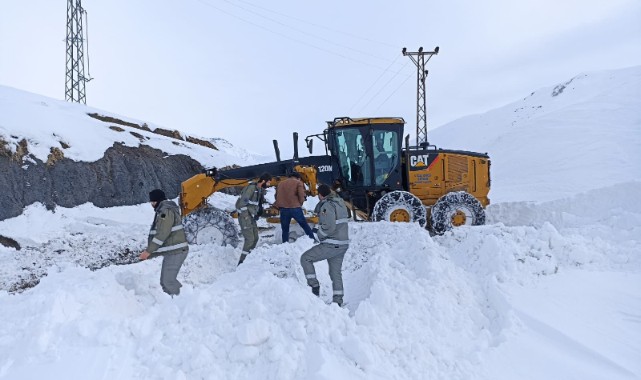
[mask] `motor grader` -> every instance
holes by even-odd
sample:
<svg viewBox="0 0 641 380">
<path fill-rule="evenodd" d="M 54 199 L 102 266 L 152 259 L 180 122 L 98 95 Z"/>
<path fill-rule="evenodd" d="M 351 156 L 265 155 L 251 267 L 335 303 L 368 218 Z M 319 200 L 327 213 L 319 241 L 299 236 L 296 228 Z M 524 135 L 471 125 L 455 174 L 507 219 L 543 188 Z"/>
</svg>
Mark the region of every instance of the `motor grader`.
<svg viewBox="0 0 641 380">
<path fill-rule="evenodd" d="M 405 121 L 401 118 L 358 118 L 340 117 L 328 122 L 324 133 L 308 136 L 305 140 L 311 155 L 314 140 L 319 139 L 324 145 L 325 155 L 298 157 L 298 135 L 294 132 L 294 157 L 290 160 L 281 160 L 277 142 L 273 140 L 277 158 L 275 162 L 226 170 L 208 169 L 182 183 L 180 202 L 186 231 L 191 242 L 198 242 L 198 235 L 214 228 L 222 235 L 223 244 L 238 245 L 238 234 L 231 215 L 208 205 L 207 198 L 214 193 L 230 187 L 243 186 L 268 171 L 275 177 L 271 185 L 276 185 L 293 171 L 299 172 L 308 189 L 309 195 L 316 195 L 316 184 L 323 183 L 330 185 L 344 199 L 351 210 L 354 220 L 369 221 L 416 222 L 437 235 L 460 225 L 481 225 L 485 223 L 485 207 L 489 204 L 490 176 L 490 160 L 488 154 L 457 150 L 440 149 L 433 145 L 409 146 L 409 134 L 403 139 Z M 270 222 L 278 222 L 278 211 L 268 207 L 265 212 Z"/>
</svg>

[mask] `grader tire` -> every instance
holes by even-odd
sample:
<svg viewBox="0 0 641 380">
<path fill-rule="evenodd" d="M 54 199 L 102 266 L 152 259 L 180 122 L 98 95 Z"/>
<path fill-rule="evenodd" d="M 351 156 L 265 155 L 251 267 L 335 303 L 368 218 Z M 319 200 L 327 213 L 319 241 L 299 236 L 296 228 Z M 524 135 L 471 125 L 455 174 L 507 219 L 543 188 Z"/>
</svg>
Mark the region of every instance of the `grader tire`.
<svg viewBox="0 0 641 380">
<path fill-rule="evenodd" d="M 408 222 L 416 222 L 422 227 L 426 226 L 427 220 L 425 207 L 419 199 L 411 193 L 404 191 L 394 191 L 386 194 L 377 201 L 372 212 L 372 220 L 375 221 Z"/>
<path fill-rule="evenodd" d="M 485 212 L 480 202 L 472 195 L 464 191 L 459 191 L 446 194 L 439 198 L 435 205 L 431 209 L 431 229 L 436 234 L 442 234 L 451 229 L 463 225 L 481 225 L 485 224 Z"/>
<path fill-rule="evenodd" d="M 239 234 L 239 229 L 234 219 L 226 212 L 212 207 L 208 207 L 195 211 L 183 218 L 183 224 L 188 242 L 190 244 L 213 244 L 225 246 L 230 245 L 233 247 L 238 247 L 240 241 Z"/>
</svg>

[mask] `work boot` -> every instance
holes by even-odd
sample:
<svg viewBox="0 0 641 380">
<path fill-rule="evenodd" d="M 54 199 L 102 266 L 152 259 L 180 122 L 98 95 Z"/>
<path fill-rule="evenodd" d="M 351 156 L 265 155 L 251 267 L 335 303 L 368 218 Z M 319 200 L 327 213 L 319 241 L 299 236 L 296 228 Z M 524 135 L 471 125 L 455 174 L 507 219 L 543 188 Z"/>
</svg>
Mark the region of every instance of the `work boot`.
<svg viewBox="0 0 641 380">
<path fill-rule="evenodd" d="M 243 263 L 247 255 L 247 254 L 242 253 L 244 254 L 241 254 L 240 258 L 237 265 L 238 266 Z"/>
<path fill-rule="evenodd" d="M 312 287 L 312 293 L 317 296 L 320 296 L 320 287 L 318 286 L 316 287 Z"/>
</svg>

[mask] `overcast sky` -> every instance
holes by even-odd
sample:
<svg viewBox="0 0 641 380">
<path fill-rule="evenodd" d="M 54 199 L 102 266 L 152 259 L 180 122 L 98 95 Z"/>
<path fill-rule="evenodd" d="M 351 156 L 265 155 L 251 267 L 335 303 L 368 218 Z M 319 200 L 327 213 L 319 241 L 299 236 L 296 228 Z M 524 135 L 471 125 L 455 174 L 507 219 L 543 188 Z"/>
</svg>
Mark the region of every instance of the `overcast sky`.
<svg viewBox="0 0 641 380">
<path fill-rule="evenodd" d="M 326 121 L 338 116 L 402 116 L 407 122 L 406 132 L 414 134 L 416 122 L 416 66 L 400 53 L 403 46 L 414 52 L 421 45 L 428 51 L 440 45 L 440 53 L 429 61 L 427 86 L 428 124 L 431 129 L 468 114 L 483 112 L 518 99 L 539 88 L 564 81 L 583 72 L 641 65 L 641 2 L 637 0 L 550 0 L 428 1 L 329 0 L 318 2 L 286 0 L 268 2 L 253 0 L 113 0 L 109 1 L 85 0 L 81 3 L 88 13 L 89 73 L 94 79 L 86 85 L 87 105 L 204 137 L 223 137 L 254 152 L 273 155 L 272 139 L 278 139 L 284 156 L 291 155 L 291 132 L 298 131 L 302 136 L 322 132 Z M 66 1 L 36 0 L 26 2 L 0 1 L 0 84 L 64 100 Z"/>
</svg>

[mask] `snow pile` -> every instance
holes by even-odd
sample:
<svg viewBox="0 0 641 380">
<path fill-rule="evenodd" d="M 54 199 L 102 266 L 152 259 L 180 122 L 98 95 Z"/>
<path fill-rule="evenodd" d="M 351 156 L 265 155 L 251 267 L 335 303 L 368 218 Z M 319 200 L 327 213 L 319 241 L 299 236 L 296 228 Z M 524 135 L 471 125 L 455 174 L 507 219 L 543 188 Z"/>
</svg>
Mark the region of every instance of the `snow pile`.
<svg viewBox="0 0 641 380">
<path fill-rule="evenodd" d="M 179 298 L 171 299 L 158 291 L 157 278 L 160 260 L 94 272 L 62 265 L 56 273 L 52 271 L 38 286 L 19 297 L 4 296 L 1 301 L 8 311 L 16 312 L 0 330 L 0 337 L 7 354 L 4 367 L 16 369 L 11 378 L 20 377 L 21 368 L 32 374 L 41 359 L 44 366 L 52 356 L 59 363 L 69 363 L 79 356 L 82 362 L 96 365 L 103 352 L 112 352 L 111 360 L 103 362 L 101 372 L 111 377 L 125 372 L 127 378 L 166 378 L 189 374 L 189 378 L 208 377 L 218 373 L 220 378 L 300 378 L 317 374 L 342 378 L 404 378 L 397 371 L 415 357 L 425 357 L 421 365 L 409 371 L 416 377 L 423 371 L 453 366 L 462 354 L 457 342 L 465 341 L 486 321 L 479 310 L 472 319 L 465 310 L 479 301 L 457 275 L 457 268 L 446 268 L 442 258 L 429 253 L 439 249 L 418 227 L 367 224 L 354 231 L 355 240 L 371 243 L 353 248 L 359 255 L 350 256 L 345 271 L 367 281 L 348 300 L 355 311 L 350 318 L 349 310 L 327 305 L 313 296 L 300 279 L 299 256 L 312 242 L 303 241 L 278 247 L 267 244 L 254 251 L 246 263 L 235 271 L 238 250 L 216 247 L 195 247 L 183 271 L 187 285 Z M 394 256 L 388 256 L 389 245 L 370 240 L 391 229 L 407 242 Z M 439 323 L 429 322 L 432 318 L 448 322 L 455 321 L 463 330 L 454 330 L 446 335 L 438 333 Z M 460 306 L 437 307 L 448 302 L 449 297 L 438 290 L 459 288 Z M 328 298 L 329 285 L 325 268 L 319 264 L 324 298 Z M 199 276 L 202 266 L 225 269 L 216 275 Z M 428 342 L 442 338 L 440 353 L 431 353 Z M 65 370 L 57 374 L 72 375 L 77 369 Z M 409 238 L 418 233 L 423 238 L 414 242 Z M 429 311 L 433 306 L 439 309 L 438 316 Z M 416 334 L 415 330 L 426 328 L 426 334 Z M 397 323 L 405 326 L 404 331 L 397 331 Z M 380 318 L 391 312 L 396 318 Z M 25 367 L 26 358 L 35 365 Z M 156 362 L 154 366 L 145 366 L 145 362 Z M 423 287 L 418 295 L 413 288 Z"/>
<path fill-rule="evenodd" d="M 509 319 L 497 318 L 496 310 L 505 308 L 501 299 L 486 299 L 485 291 L 476 288 L 464 272 L 447 260 L 443 252 L 419 227 L 379 224 L 363 224 L 352 230 L 356 243 L 345 264 L 348 309 L 329 306 L 309 293 L 298 264 L 299 255 L 312 244 L 307 240 L 279 247 L 264 245 L 251 254 L 247 262 L 235 272 L 236 250 L 216 247 L 196 247 L 184 269 L 186 287 L 180 297 L 172 300 L 160 292 L 157 282 L 160 260 L 93 271 L 62 265 L 45 277 L 38 286 L 18 297 L 5 295 L 1 298 L 7 321 L 0 329 L 4 366 L 13 379 L 45 370 L 52 359 L 60 365 L 56 377 L 71 376 L 84 365 L 64 366 L 71 363 L 90 363 L 96 374 L 129 378 L 203 377 L 249 379 L 259 378 L 290 379 L 318 376 L 322 378 L 418 378 L 423 373 L 447 373 L 463 376 L 473 370 L 472 354 L 500 342 L 502 330 L 509 325 Z M 317 265 L 323 286 L 322 298 L 329 300 L 330 289 L 325 266 Z M 391 231 L 402 241 L 393 247 L 380 237 Z M 203 268 L 225 268 L 213 274 L 201 276 Z"/>
<path fill-rule="evenodd" d="M 48 275 L 34 288 L 17 295 L 0 295 L 6 321 L 0 328 L 1 367 L 6 378 L 18 379 L 40 374 L 63 378 L 80 378 L 82 374 L 128 378 L 198 378 L 271 379 L 328 378 L 397 379 L 420 378 L 427 372 L 435 378 L 510 378 L 495 376 L 501 364 L 486 365 L 508 346 L 513 351 L 532 349 L 530 345 L 514 344 L 514 340 L 537 337 L 524 324 L 522 300 L 512 299 L 509 293 L 537 283 L 542 278 L 571 275 L 576 268 L 630 272 L 629 282 L 641 284 L 641 235 L 638 230 L 641 209 L 628 210 L 629 241 L 609 240 L 589 234 L 596 229 L 614 232 L 619 228 L 599 221 L 598 210 L 591 213 L 568 202 L 566 206 L 554 208 L 573 223 L 553 225 L 542 220 L 461 228 L 432 240 L 419 226 L 387 223 L 350 223 L 352 243 L 344 264 L 347 308 L 326 305 L 332 298 L 326 263 L 316 264 L 322 287 L 320 300 L 310 294 L 299 264 L 299 256 L 313 244 L 307 238 L 286 244 L 272 244 L 271 230 L 264 231 L 259 245 L 242 266 L 235 267 L 241 250 L 229 247 L 193 246 L 180 277 L 185 285 L 182 295 L 172 300 L 161 292 L 158 282 L 161 260 L 90 270 L 78 267 L 127 242 L 142 248 L 152 211 L 147 205 L 103 210 L 87 205 L 72 209 L 58 208 L 56 214 L 34 206 L 14 223 L 0 222 L 0 228 L 41 220 L 43 225 L 59 224 L 59 232 L 42 230 L 49 257 Z M 641 350 L 638 339 L 627 351 L 618 344 L 613 344 L 601 355 L 631 373 L 641 374 L 641 368 L 629 355 Z M 603 335 L 620 334 L 624 319 L 585 344 L 591 351 L 600 352 Z M 550 335 L 536 347 L 537 355 L 521 361 L 545 358 L 547 346 L 556 347 L 564 340 Z M 611 305 L 615 310 L 641 307 L 639 301 L 624 297 Z M 79 246 L 63 236 L 96 236 L 95 245 Z M 621 207 L 634 199 L 631 194 L 624 198 L 608 198 L 612 206 Z M 581 196 L 585 202 L 597 202 L 603 195 L 598 192 Z M 543 216 L 548 204 L 526 205 Z M 604 360 L 593 363 L 580 356 L 582 366 L 603 366 Z M 520 210 L 524 204 L 505 204 L 504 212 Z M 622 375 L 607 365 L 598 374 Z M 529 298 L 541 302 L 545 297 L 535 291 Z M 626 334 L 640 333 L 633 323 Z M 19 267 L 36 258 L 28 255 Z M 549 323 L 566 323 L 567 316 Z M 10 268 L 11 260 L 1 267 Z"/>
</svg>

